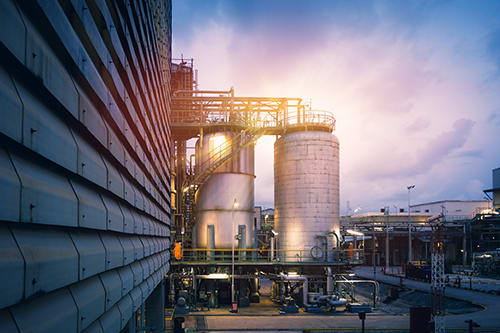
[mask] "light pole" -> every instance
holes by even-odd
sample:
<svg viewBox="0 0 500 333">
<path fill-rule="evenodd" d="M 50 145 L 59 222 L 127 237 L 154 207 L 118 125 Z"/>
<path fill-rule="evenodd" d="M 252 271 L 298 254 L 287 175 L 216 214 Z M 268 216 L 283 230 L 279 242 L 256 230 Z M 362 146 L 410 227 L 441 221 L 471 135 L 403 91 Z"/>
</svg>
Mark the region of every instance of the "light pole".
<svg viewBox="0 0 500 333">
<path fill-rule="evenodd" d="M 411 226 L 410 207 L 410 193 L 411 189 L 415 188 L 415 185 L 409 185 L 411 186 L 407 186 L 408 192 L 408 261 L 412 261 L 412 243 Z"/>
<path fill-rule="evenodd" d="M 232 253 L 232 264 L 231 269 L 232 267 L 231 282 L 231 302 L 232 307 L 235 301 L 234 292 L 234 267 L 235 263 L 234 248 L 234 214 L 235 210 L 238 206 L 238 201 L 237 203 L 236 197 L 233 202 L 232 211 L 232 226 L 231 233 Z"/>
</svg>

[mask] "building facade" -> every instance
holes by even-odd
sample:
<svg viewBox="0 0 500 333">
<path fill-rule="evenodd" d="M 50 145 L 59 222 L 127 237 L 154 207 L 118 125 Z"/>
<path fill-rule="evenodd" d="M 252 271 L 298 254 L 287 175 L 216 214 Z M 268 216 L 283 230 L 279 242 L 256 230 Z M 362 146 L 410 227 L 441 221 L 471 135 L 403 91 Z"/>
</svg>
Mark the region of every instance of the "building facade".
<svg viewBox="0 0 500 333">
<path fill-rule="evenodd" d="M 0 332 L 106 332 L 135 331 L 136 325 L 155 327 L 154 331 L 163 332 L 164 276 L 169 271 L 170 199 L 170 87 L 171 2 L 166 0 L 153 1 L 83 0 L 68 1 L 0 0 L 0 77 L 2 106 L 0 110 L 0 315 Z"/>
<path fill-rule="evenodd" d="M 410 206 L 411 213 L 418 213 L 430 214 L 434 216 L 443 213 L 445 222 L 446 221 L 467 220 L 473 218 L 476 214 L 480 214 L 491 207 L 490 201 L 484 200 L 442 200 L 444 201 L 439 201 L 419 204 Z"/>
</svg>

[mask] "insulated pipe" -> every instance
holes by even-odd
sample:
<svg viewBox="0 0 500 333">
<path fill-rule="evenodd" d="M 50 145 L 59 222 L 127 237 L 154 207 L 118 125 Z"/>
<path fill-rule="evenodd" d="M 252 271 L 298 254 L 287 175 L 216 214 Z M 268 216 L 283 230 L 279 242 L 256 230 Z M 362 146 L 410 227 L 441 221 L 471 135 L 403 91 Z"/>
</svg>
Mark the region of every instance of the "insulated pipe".
<svg viewBox="0 0 500 333">
<path fill-rule="evenodd" d="M 339 248 L 340 244 L 340 240 L 338 235 L 334 232 L 328 232 L 328 234 L 331 234 L 335 236 L 336 240 L 335 248 Z"/>
<path fill-rule="evenodd" d="M 307 277 L 301 276 L 295 276 L 285 275 L 284 273 L 280 273 L 281 280 L 284 281 L 303 281 L 303 296 L 304 300 L 303 302 L 305 307 L 309 306 L 308 302 L 307 304 L 308 290 L 308 281 Z"/>
<path fill-rule="evenodd" d="M 376 307 L 376 300 L 378 299 L 379 289 L 379 285 L 377 281 L 371 280 L 341 280 L 339 281 L 335 281 L 338 283 L 370 283 L 374 285 L 374 289 L 373 302 L 374 307 Z"/>
<path fill-rule="evenodd" d="M 333 276 L 331 267 L 326 267 L 327 275 L 327 295 L 332 295 L 333 291 Z"/>
</svg>

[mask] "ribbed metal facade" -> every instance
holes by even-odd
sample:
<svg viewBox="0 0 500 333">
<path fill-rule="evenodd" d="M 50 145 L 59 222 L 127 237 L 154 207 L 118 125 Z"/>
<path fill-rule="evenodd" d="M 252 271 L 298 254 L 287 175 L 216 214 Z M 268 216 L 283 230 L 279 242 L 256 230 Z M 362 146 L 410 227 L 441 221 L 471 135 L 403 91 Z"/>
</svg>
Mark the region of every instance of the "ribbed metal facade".
<svg viewBox="0 0 500 333">
<path fill-rule="evenodd" d="M 330 250 L 332 246 L 337 246 L 333 240 L 333 235 L 325 237 L 328 232 L 334 232 L 339 235 L 340 222 L 339 211 L 339 142 L 334 134 L 324 131 L 300 131 L 283 135 L 276 141 L 274 150 L 275 208 L 275 225 L 279 233 L 279 249 L 288 251 L 281 253 L 289 262 L 311 258 L 311 249 L 316 246 L 324 252 L 320 255 L 325 256 L 325 246 L 326 244 Z"/>
<path fill-rule="evenodd" d="M 0 86 L 0 332 L 120 332 L 154 290 L 159 290 L 169 269 L 170 201 L 170 73 L 171 1 L 71 0 L 1 0 L 0 5 Z"/>
</svg>

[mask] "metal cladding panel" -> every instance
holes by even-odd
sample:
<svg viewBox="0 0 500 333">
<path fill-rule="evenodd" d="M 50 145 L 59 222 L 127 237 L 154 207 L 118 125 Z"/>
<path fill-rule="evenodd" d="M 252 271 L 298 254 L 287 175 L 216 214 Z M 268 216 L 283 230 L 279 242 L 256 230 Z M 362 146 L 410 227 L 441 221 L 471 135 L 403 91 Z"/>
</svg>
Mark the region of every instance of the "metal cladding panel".
<svg viewBox="0 0 500 333">
<path fill-rule="evenodd" d="M 132 313 L 133 305 L 131 297 L 129 295 L 125 295 L 117 304 L 121 314 L 121 329 L 123 329 L 127 324 L 128 320 L 132 317 Z"/>
<path fill-rule="evenodd" d="M 110 195 L 104 192 L 101 192 L 102 198 L 107 211 L 107 229 L 112 231 L 123 232 L 124 221 L 124 217 L 119 205 L 117 201 Z"/>
<path fill-rule="evenodd" d="M 103 230 L 107 230 L 107 212 L 100 195 L 95 189 L 83 182 L 72 178 L 70 181 L 76 194 L 78 202 L 78 225 L 85 228 Z"/>
<path fill-rule="evenodd" d="M 2 68 L 0 68 L 0 102 L 2 106 L 2 120 L 0 123 L 0 132 L 19 142 L 22 142 L 22 127 L 23 107 L 13 82 L 8 73 Z M 3 5 L 0 5 L 0 11 Z"/>
<path fill-rule="evenodd" d="M 103 329 L 104 333 L 117 333 L 120 331 L 121 327 L 121 314 L 119 310 L 118 306 L 115 305 L 100 318 L 99 320 Z"/>
<path fill-rule="evenodd" d="M 77 202 L 76 197 L 67 178 L 37 164 L 33 161 L 11 153 L 11 157 L 22 184 L 21 197 L 21 222 L 35 222 L 43 224 L 59 225 L 64 226 L 77 226 Z"/>
<path fill-rule="evenodd" d="M 48 46 L 38 33 L 30 30 L 30 25 L 28 25 L 28 33 L 27 54 L 35 54 L 37 57 L 26 57 L 32 61 L 28 61 L 28 66 L 42 81 L 47 88 L 65 107 L 70 112 L 77 118 L 78 102 L 78 94 L 71 77 L 62 64 L 56 57 L 54 53 Z M 60 7 L 56 3 L 40 1 L 39 3 L 45 11 L 48 18 L 51 19 L 51 23 L 56 25 L 60 37 L 69 36 L 64 40 L 70 40 L 75 44 L 79 44 L 78 39 L 73 39 L 69 35 L 73 32 L 68 26 L 67 20 L 61 19 L 52 19 L 56 11 L 60 11 Z M 74 45 L 70 49 L 74 49 Z"/>
<path fill-rule="evenodd" d="M 8 311 L 0 312 L 0 331 L 101 332 L 118 332 L 132 314 L 149 295 L 165 270 L 163 254 L 144 259 L 146 245 L 148 257 L 164 248 L 158 239 L 141 241 L 136 235 L 164 235 L 168 232 L 156 219 L 169 223 L 169 198 L 170 138 L 168 111 L 169 82 L 163 80 L 169 71 L 170 55 L 159 48 L 155 42 L 170 43 L 163 27 L 170 24 L 168 15 L 159 14 L 156 5 L 149 4 L 146 14 L 133 5 L 126 20 L 119 20 L 124 4 L 99 0 L 97 4 L 83 0 L 57 1 L 36 1 L 6 0 L 0 3 L 0 39 L 4 48 L 0 65 L 0 116 L 0 192 L 12 194 L 0 202 L 0 306 L 11 306 Z M 140 288 L 131 289 L 149 277 L 144 295 Z M 132 41 L 128 34 L 140 35 L 141 28 L 150 33 Z M 30 222 L 14 224 L 5 221 Z"/>
<path fill-rule="evenodd" d="M 9 0 L 4 1 L 0 1 L 0 22 L 2 22 L 2 29 L 0 29 L 0 38 L 2 42 L 13 54 L 21 63 L 25 63 L 25 54 L 26 42 L 25 38 L 26 30 L 22 19 L 13 1 Z"/>
<path fill-rule="evenodd" d="M 129 204 L 133 206 L 134 204 L 134 192 L 132 188 L 132 186 L 129 180 L 125 177 L 123 177 L 124 187 L 124 198 Z M 131 164 L 130 161 L 129 164 Z"/>
<path fill-rule="evenodd" d="M 109 128 L 108 137 L 108 149 L 117 160 L 123 165 L 124 163 L 124 149 L 123 145 L 119 140 L 117 136 L 113 130 Z"/>
<path fill-rule="evenodd" d="M 52 112 L 48 107 L 32 94 L 22 84 L 15 82 L 23 104 L 23 144 L 38 153 L 69 170 L 76 172 L 77 168 L 77 150 L 75 141 L 66 123 Z"/>
<path fill-rule="evenodd" d="M 148 297 L 149 297 L 150 291 L 149 286 L 146 280 L 139 285 L 140 290 L 141 288 L 142 296 L 142 302 L 145 302 Z"/>
<path fill-rule="evenodd" d="M 134 261 L 134 250 L 135 252 L 134 246 L 130 238 L 131 237 L 127 235 L 121 236 L 122 235 L 118 236 L 123 249 L 123 256 L 124 254 L 123 261 L 123 265 L 127 265 Z"/>
<path fill-rule="evenodd" d="M 78 327 L 79 331 L 88 327 L 105 312 L 105 300 L 106 294 L 102 283 L 98 276 L 93 277 L 72 285 L 69 288 L 77 306 L 79 317 Z"/>
<path fill-rule="evenodd" d="M 130 294 L 132 301 L 132 311 L 135 312 L 137 311 L 142 304 L 142 292 L 140 287 L 135 287 L 130 293 Z"/>
<path fill-rule="evenodd" d="M 79 109 L 80 120 L 92 134 L 103 146 L 107 146 L 108 136 L 108 130 L 104 121 L 99 113 L 89 100 L 83 90 L 79 89 L 80 100 Z"/>
<path fill-rule="evenodd" d="M 0 201 L 0 220 L 13 221 L 19 221 L 20 215 L 20 201 L 21 185 L 18 177 L 16 174 L 8 153 L 0 146 L 0 193 L 7 193 L 10 195 L 3 195 Z"/>
<path fill-rule="evenodd" d="M 77 144 L 77 148 L 78 174 L 92 182 L 106 189 L 107 176 L 106 169 L 105 165 L 101 156 L 95 148 L 88 142 L 80 136 L 81 135 L 74 131 L 72 132 Z"/>
<path fill-rule="evenodd" d="M 144 248 L 142 243 L 139 238 L 140 237 L 134 236 L 130 238 L 134 246 L 134 260 L 139 260 L 143 258 L 144 256 Z"/>
<path fill-rule="evenodd" d="M 94 232 L 82 230 L 71 231 L 70 234 L 79 255 L 79 278 L 82 280 L 102 272 L 106 270 L 106 252 L 103 244 L 98 234 Z"/>
<path fill-rule="evenodd" d="M 112 270 L 99 275 L 105 290 L 106 294 L 106 301 L 105 305 L 106 311 L 108 310 L 121 299 L 122 293 L 121 294 L 122 283 L 119 275 L 116 270 Z"/>
<path fill-rule="evenodd" d="M 141 264 L 139 263 L 141 262 L 135 262 L 130 265 L 133 275 L 133 282 L 134 286 L 138 286 L 143 280 L 143 269 Z"/>
<path fill-rule="evenodd" d="M 132 210 L 132 212 L 134 219 L 134 233 L 142 235 L 143 233 L 143 220 L 141 214 L 136 211 L 137 210 Z"/>
<path fill-rule="evenodd" d="M 155 287 L 155 285 L 152 275 L 151 275 L 147 278 L 146 282 L 148 286 L 148 290 L 149 294 L 151 294 Z"/>
<path fill-rule="evenodd" d="M 155 265 L 153 260 L 153 256 L 151 256 L 145 259 L 147 261 L 147 265 L 149 265 L 149 276 L 151 276 L 155 270 Z"/>
<path fill-rule="evenodd" d="M 73 299 L 68 289 L 64 288 L 48 294 L 44 296 L 33 299 L 12 307 L 11 312 L 17 325 L 22 333 L 33 332 L 47 333 L 60 332 L 77 332 L 77 309 Z"/>
<path fill-rule="evenodd" d="M 103 328 L 102 330 L 101 322 L 98 320 L 93 323 L 86 329 L 81 332 L 84 333 L 104 333 Z"/>
<path fill-rule="evenodd" d="M 109 190 L 118 196 L 118 197 L 123 198 L 124 194 L 124 187 L 123 180 L 119 172 L 116 168 L 108 159 L 104 158 L 103 160 L 106 166 L 107 170 L 107 189 Z"/>
<path fill-rule="evenodd" d="M 122 297 L 132 290 L 134 283 L 134 279 L 132 270 L 130 266 L 131 265 L 128 265 L 118 269 L 118 273 L 122 282 Z"/>
<path fill-rule="evenodd" d="M 150 267 L 147 261 L 147 258 L 146 258 L 142 260 L 141 259 L 140 264 L 142 268 L 143 274 L 143 280 L 147 279 L 147 278 L 152 272 L 150 271 Z"/>
<path fill-rule="evenodd" d="M 151 233 L 150 227 L 151 227 L 150 221 L 148 216 L 144 214 L 142 214 L 143 228 L 143 234 L 146 235 L 150 235 Z"/>
<path fill-rule="evenodd" d="M 18 333 L 19 331 L 11 314 L 6 310 L 0 310 L 0 332 L 11 333 Z M 1 4 L 0 6 L 0 11 L 1 9 Z"/>
<path fill-rule="evenodd" d="M 143 236 L 142 238 L 141 236 L 141 240 L 144 246 L 144 256 L 147 257 L 153 254 L 153 250 L 151 246 L 151 244 L 148 237 Z"/>
<path fill-rule="evenodd" d="M 78 255 L 69 234 L 63 231 L 50 229 L 13 227 L 12 232 L 25 260 L 25 298 L 38 293 L 45 293 L 70 284 L 78 280 Z"/>
<path fill-rule="evenodd" d="M 119 203 L 120 207 L 124 217 L 124 221 L 123 232 L 129 234 L 133 234 L 134 230 L 134 219 L 131 211 L 128 205 L 127 204 Z"/>
<path fill-rule="evenodd" d="M 14 304 L 22 300 L 24 291 L 24 259 L 10 231 L 7 227 L 0 225 L 0 296 L 0 309 Z"/>
<path fill-rule="evenodd" d="M 118 238 L 115 234 L 105 233 L 99 233 L 103 244 L 106 251 L 106 270 L 122 266 L 123 264 L 123 249 L 120 242 Z"/>
<path fill-rule="evenodd" d="M 143 205 L 144 197 L 142 193 L 138 188 L 134 187 L 134 197 L 135 207 L 142 210 L 143 209 Z M 136 175 L 136 179 L 137 179 L 140 181 L 137 176 Z"/>
</svg>

